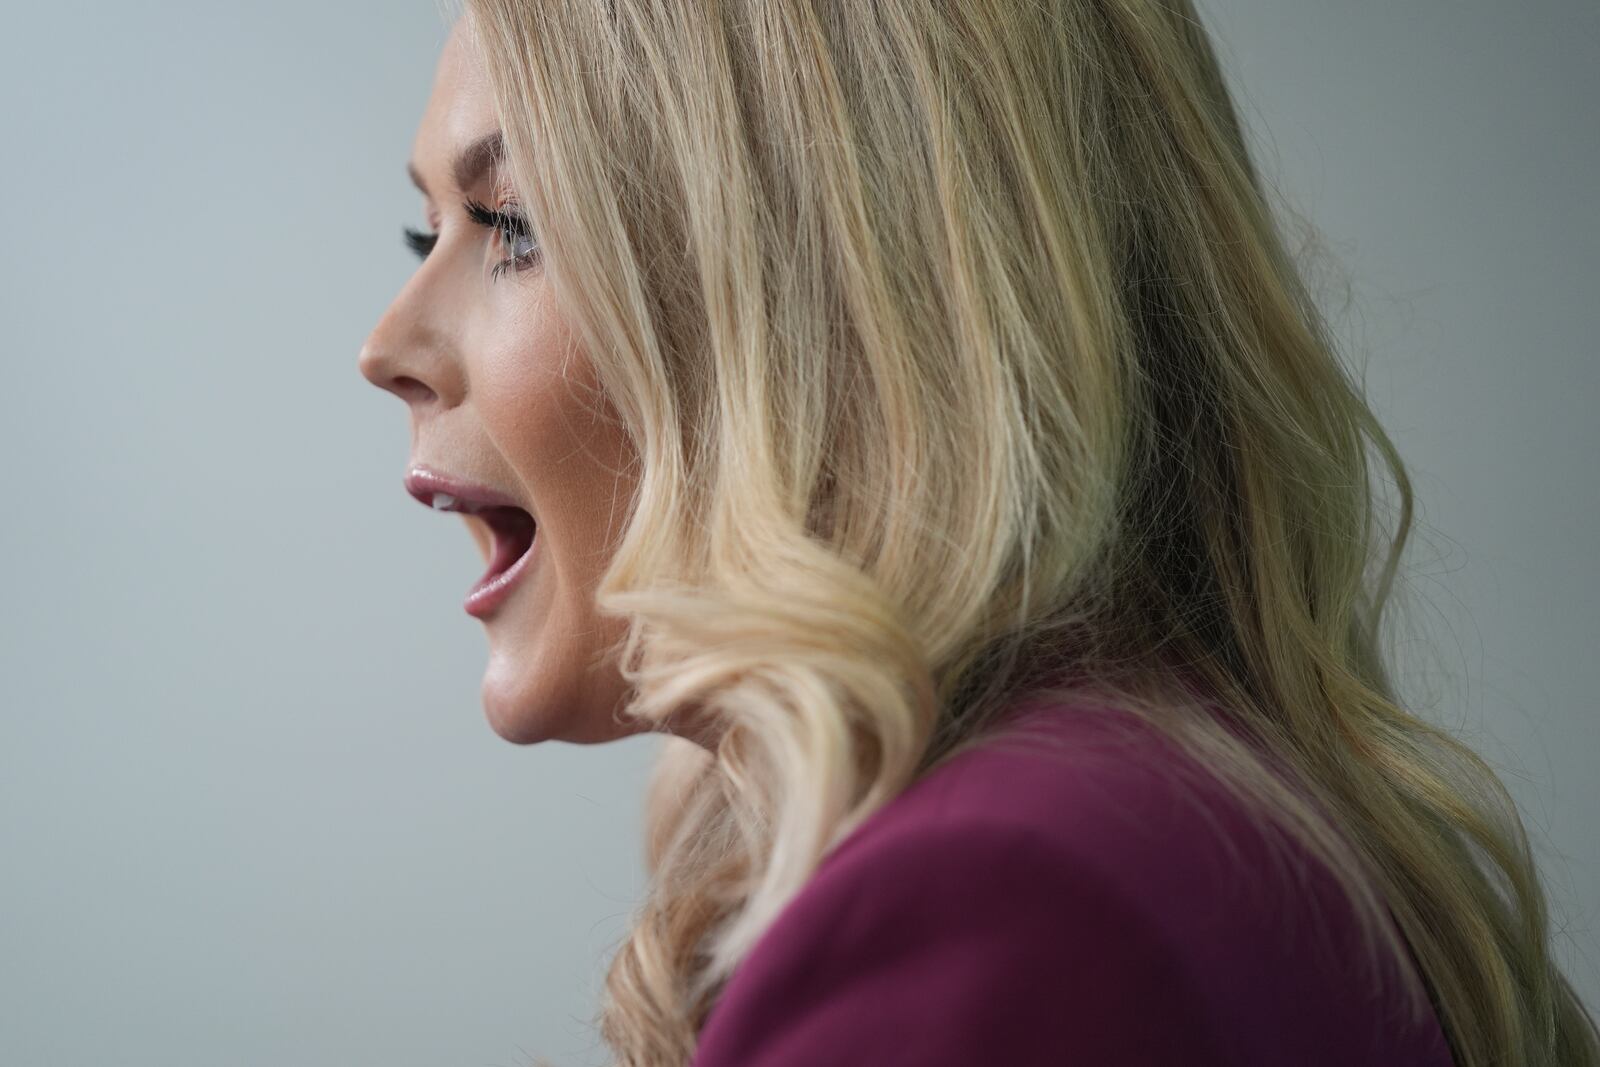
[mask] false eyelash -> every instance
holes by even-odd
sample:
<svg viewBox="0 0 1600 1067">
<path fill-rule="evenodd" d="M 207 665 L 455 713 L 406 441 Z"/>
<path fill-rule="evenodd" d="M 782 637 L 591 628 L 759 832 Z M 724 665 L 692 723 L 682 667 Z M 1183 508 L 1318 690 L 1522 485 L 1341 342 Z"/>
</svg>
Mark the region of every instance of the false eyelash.
<svg viewBox="0 0 1600 1067">
<path fill-rule="evenodd" d="M 427 233 L 408 228 L 404 229 L 404 239 L 407 246 L 421 259 L 425 259 L 430 254 L 437 242 L 439 235 L 435 233 Z"/>
<path fill-rule="evenodd" d="M 491 209 L 478 200 L 470 198 L 465 201 L 466 213 L 476 222 L 485 227 L 509 231 L 521 236 L 528 235 L 529 226 L 520 214 L 499 210 Z"/>
</svg>

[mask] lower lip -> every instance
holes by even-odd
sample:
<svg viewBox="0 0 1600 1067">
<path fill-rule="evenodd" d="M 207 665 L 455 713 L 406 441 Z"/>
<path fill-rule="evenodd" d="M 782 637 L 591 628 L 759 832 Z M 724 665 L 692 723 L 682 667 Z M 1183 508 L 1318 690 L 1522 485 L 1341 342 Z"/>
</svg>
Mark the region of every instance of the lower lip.
<svg viewBox="0 0 1600 1067">
<path fill-rule="evenodd" d="M 494 612 L 516 587 L 523 572 L 531 566 L 543 540 L 535 530 L 535 535 L 528 549 L 506 570 L 473 587 L 462 604 L 468 614 L 481 619 Z"/>
</svg>

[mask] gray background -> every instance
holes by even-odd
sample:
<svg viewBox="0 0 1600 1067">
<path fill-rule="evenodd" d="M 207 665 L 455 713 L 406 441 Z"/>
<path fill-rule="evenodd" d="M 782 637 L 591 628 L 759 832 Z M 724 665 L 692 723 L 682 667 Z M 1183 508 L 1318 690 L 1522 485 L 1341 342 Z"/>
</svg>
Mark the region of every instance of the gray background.
<svg viewBox="0 0 1600 1067">
<path fill-rule="evenodd" d="M 458 602 L 480 567 L 461 525 L 426 514 L 399 487 L 409 440 L 401 404 L 359 378 L 358 346 L 414 264 L 398 232 L 423 220 L 402 170 L 447 24 L 431 3 L 122 4 L 57 0 L 8 7 L 0 40 L 0 191 L 8 231 L 0 280 L 5 516 L 0 533 L 0 1063 L 11 1065 L 508 1066 L 543 1051 L 565 1066 L 602 1062 L 587 1024 L 605 962 L 643 885 L 639 803 L 657 738 L 518 749 L 493 736 L 477 703 L 485 642 Z M 1323 233 L 1357 286 L 1339 325 L 1416 477 L 1425 529 L 1412 560 L 1406 679 L 1420 710 L 1462 731 L 1503 773 L 1533 832 L 1565 934 L 1560 951 L 1590 1004 L 1600 1004 L 1597 668 L 1595 322 L 1600 9 L 1590 2 L 1211 0 L 1209 18 L 1251 122 L 1268 133 L 1261 162 Z"/>
</svg>

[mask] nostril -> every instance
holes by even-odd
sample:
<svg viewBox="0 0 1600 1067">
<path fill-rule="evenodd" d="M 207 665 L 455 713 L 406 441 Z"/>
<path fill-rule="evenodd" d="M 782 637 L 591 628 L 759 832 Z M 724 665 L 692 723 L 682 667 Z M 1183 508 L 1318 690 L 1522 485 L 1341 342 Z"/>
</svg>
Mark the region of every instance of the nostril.
<svg viewBox="0 0 1600 1067">
<path fill-rule="evenodd" d="M 432 389 L 422 382 L 414 378 L 402 375 L 394 377 L 388 384 L 388 388 L 408 403 L 428 402 L 437 396 Z"/>
</svg>

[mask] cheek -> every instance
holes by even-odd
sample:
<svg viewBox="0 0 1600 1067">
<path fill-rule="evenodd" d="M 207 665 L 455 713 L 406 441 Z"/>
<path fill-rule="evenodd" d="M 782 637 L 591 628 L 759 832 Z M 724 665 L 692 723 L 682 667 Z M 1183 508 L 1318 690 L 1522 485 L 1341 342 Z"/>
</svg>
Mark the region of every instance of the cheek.
<svg viewBox="0 0 1600 1067">
<path fill-rule="evenodd" d="M 475 406 L 493 443 L 513 469 L 527 495 L 554 563 L 568 579 L 567 584 L 590 586 L 607 561 L 610 547 L 625 521 L 632 452 L 610 406 L 606 402 L 590 365 L 548 300 L 535 301 L 535 310 L 483 347 L 477 375 Z"/>
<path fill-rule="evenodd" d="M 498 294 L 472 352 L 477 356 L 472 372 L 476 404 L 491 434 L 506 448 L 507 459 L 515 459 L 514 446 L 520 439 L 563 434 L 558 422 L 564 411 L 576 405 L 565 377 L 571 370 L 563 368 L 578 357 L 573 338 L 547 293 L 540 287 L 536 292 L 512 291 Z M 498 284 L 518 288 L 510 276 Z"/>
<path fill-rule="evenodd" d="M 523 483 L 540 521 L 558 518 L 544 513 L 558 502 L 550 498 L 570 457 L 574 429 L 587 422 L 581 412 L 582 390 L 567 381 L 561 366 L 571 358 L 570 341 L 547 317 L 513 318 L 482 350 L 477 377 L 477 411 L 490 438 Z"/>
<path fill-rule="evenodd" d="M 484 353 L 474 384 L 476 395 L 475 406 L 484 423 L 484 428 L 504 456 L 524 479 L 536 474 L 538 456 L 550 457 L 552 448 L 568 433 L 564 428 L 572 402 L 559 368 L 563 354 L 536 332 L 508 340 Z"/>
</svg>

